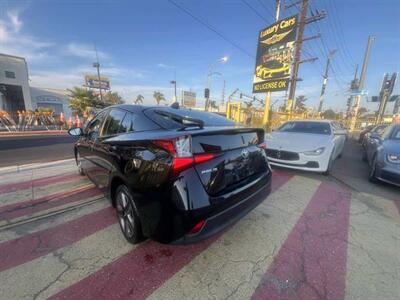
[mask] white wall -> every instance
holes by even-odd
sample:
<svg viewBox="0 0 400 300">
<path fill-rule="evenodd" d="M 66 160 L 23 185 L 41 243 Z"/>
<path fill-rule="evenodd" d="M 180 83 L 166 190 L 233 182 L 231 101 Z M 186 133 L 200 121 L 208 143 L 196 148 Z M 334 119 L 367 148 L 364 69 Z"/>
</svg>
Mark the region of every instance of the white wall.
<svg viewBox="0 0 400 300">
<path fill-rule="evenodd" d="M 24 100 L 25 108 L 27 110 L 33 109 L 32 104 L 30 90 L 29 86 L 28 73 L 27 65 L 25 59 L 8 55 L 0 54 L 0 84 L 5 84 L 21 86 Z M 7 78 L 5 75 L 5 71 L 10 71 L 15 73 L 15 78 Z"/>
</svg>

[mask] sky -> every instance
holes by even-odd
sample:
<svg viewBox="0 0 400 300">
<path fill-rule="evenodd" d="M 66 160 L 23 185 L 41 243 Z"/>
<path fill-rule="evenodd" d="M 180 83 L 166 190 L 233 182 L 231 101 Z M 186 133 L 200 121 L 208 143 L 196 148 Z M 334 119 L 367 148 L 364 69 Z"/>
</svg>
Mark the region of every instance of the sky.
<svg viewBox="0 0 400 300">
<path fill-rule="evenodd" d="M 275 0 L 148 0 L 144 1 L 100 0 L 38 0 L 34 1 L 14 0 L 0 0 L 0 52 L 25 57 L 28 63 L 31 86 L 65 89 L 84 85 L 84 74 L 95 74 L 95 69 L 91 66 L 96 59 L 95 46 L 97 47 L 102 75 L 110 77 L 112 90 L 121 94 L 127 103 L 132 103 L 138 94 L 144 95 L 146 104 L 155 104 L 152 94 L 156 90 L 161 91 L 170 102 L 174 93 L 170 81 L 176 79 L 179 96 L 182 90 L 190 90 L 197 93 L 197 103 L 202 105 L 210 64 L 213 71 L 222 75 L 213 75 L 211 81 L 211 96 L 220 102 L 224 79 L 226 83 L 225 98 L 237 88 L 244 93 L 251 95 L 258 31 L 274 22 Z M 324 108 L 344 111 L 349 92 L 349 82 L 353 78 L 356 64 L 361 66 L 369 34 L 375 37 L 366 76 L 365 89 L 369 91 L 369 96 L 378 95 L 384 73 L 400 72 L 400 0 L 310 0 L 309 15 L 325 10 L 327 14 L 325 18 L 306 27 L 305 36 L 313 36 L 321 32 L 322 38 L 305 42 L 302 58 L 319 57 L 315 63 L 301 63 L 296 95 L 306 95 L 308 107 L 317 107 L 328 50 L 336 49 L 329 75 Z M 281 18 L 296 14 L 297 6 L 287 9 L 281 8 Z M 285 95 L 281 92 L 272 93 L 272 103 L 281 104 Z M 361 104 L 371 110 L 377 110 L 377 103 L 368 103 L 364 97 Z M 217 61 L 226 55 L 230 59 L 224 65 Z M 173 2 L 190 12 L 191 16 L 175 6 Z M 400 94 L 400 84 L 396 84 L 395 93 Z M 261 99 L 265 94 L 257 94 Z M 285 5 L 290 1 L 282 1 Z"/>
</svg>

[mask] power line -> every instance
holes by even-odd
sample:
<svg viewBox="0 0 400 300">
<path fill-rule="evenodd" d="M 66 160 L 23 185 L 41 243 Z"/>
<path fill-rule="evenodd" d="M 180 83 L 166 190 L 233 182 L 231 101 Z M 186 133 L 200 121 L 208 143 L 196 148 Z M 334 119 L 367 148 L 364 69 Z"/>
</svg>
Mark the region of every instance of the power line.
<svg viewBox="0 0 400 300">
<path fill-rule="evenodd" d="M 241 0 L 242 3 L 244 4 L 251 10 L 259 17 L 263 20 L 268 23 L 269 22 L 271 22 L 265 18 L 251 5 L 245 0 Z"/>
<path fill-rule="evenodd" d="M 248 56 L 253 59 L 255 59 L 255 57 L 249 53 L 249 52 L 227 37 L 225 36 L 212 26 L 198 17 L 196 16 L 187 9 L 172 0 L 168 0 L 168 2 L 169 2 L 180 10 L 188 15 L 211 31 L 218 35 L 221 38 Z"/>
<path fill-rule="evenodd" d="M 263 0 L 258 0 L 259 3 L 268 13 L 270 17 L 271 15 L 272 19 L 275 19 L 275 17 L 274 13 L 269 10 L 268 6 L 265 5 L 262 1 Z"/>
</svg>

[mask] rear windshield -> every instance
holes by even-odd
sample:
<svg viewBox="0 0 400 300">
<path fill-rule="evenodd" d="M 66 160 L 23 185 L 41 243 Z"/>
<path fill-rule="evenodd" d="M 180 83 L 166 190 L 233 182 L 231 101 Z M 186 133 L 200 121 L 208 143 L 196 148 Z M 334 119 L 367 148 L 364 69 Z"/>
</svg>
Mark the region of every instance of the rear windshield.
<svg viewBox="0 0 400 300">
<path fill-rule="evenodd" d="M 168 129 L 177 129 L 185 127 L 195 126 L 197 120 L 202 121 L 204 126 L 231 126 L 235 125 L 235 123 L 215 113 L 209 112 L 197 111 L 185 109 L 181 109 L 165 108 L 159 107 L 161 108 L 151 108 L 144 111 L 145 115 L 162 127 Z"/>
<path fill-rule="evenodd" d="M 314 134 L 322 134 L 327 135 L 331 134 L 331 130 L 330 125 L 329 123 L 321 122 L 288 122 L 284 124 L 277 131 L 284 132 L 309 133 Z"/>
</svg>

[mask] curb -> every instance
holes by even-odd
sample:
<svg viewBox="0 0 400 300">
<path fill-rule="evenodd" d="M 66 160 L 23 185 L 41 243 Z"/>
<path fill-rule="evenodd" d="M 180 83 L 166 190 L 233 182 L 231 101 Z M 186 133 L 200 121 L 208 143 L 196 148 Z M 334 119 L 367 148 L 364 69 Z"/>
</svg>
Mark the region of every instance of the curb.
<svg viewBox="0 0 400 300">
<path fill-rule="evenodd" d="M 25 171 L 35 169 L 45 168 L 46 167 L 53 166 L 70 162 L 74 162 L 76 160 L 73 158 L 69 158 L 71 159 L 67 159 L 49 162 L 45 163 L 41 163 L 41 162 L 29 164 L 21 165 L 17 165 L 6 167 L 4 167 L 0 168 L 0 175 L 3 175 L 9 173 Z"/>
</svg>

